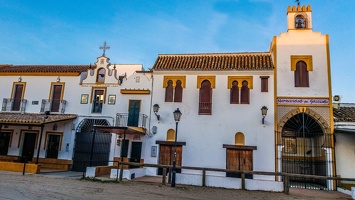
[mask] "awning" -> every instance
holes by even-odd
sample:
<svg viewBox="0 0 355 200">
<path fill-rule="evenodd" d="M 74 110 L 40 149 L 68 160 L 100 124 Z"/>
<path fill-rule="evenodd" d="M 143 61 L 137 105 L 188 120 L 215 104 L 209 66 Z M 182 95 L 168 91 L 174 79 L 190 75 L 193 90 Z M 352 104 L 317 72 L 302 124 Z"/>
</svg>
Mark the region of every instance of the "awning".
<svg viewBox="0 0 355 200">
<path fill-rule="evenodd" d="M 0 124 L 7 125 L 23 125 L 42 126 L 40 125 L 51 123 L 63 121 L 76 119 L 78 115 L 74 114 L 52 114 L 46 115 L 43 113 L 0 113 Z"/>
<path fill-rule="evenodd" d="M 97 131 L 98 130 L 106 132 L 113 133 L 121 135 L 125 133 L 126 131 L 126 134 L 140 134 L 145 135 L 146 131 L 146 129 L 141 127 L 136 127 L 128 126 L 124 127 L 114 126 L 106 126 L 94 125 L 94 129 L 95 127 Z"/>
</svg>

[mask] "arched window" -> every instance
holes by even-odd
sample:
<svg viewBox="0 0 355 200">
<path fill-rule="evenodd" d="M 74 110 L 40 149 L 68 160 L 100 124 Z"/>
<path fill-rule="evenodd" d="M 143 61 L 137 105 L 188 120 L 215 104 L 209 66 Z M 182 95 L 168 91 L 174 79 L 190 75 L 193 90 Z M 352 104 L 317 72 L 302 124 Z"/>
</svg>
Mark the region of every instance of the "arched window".
<svg viewBox="0 0 355 200">
<path fill-rule="evenodd" d="M 307 22 L 306 18 L 302 15 L 297 15 L 295 18 L 295 28 L 298 29 L 302 29 L 307 28 Z"/>
<path fill-rule="evenodd" d="M 174 102 L 182 102 L 182 93 L 183 89 L 182 87 L 182 83 L 179 79 L 178 81 L 177 79 L 176 84 L 174 98 Z"/>
<path fill-rule="evenodd" d="M 232 84 L 232 86 L 230 90 L 230 103 L 233 104 L 239 104 L 239 92 L 238 83 L 237 81 L 233 81 Z"/>
<path fill-rule="evenodd" d="M 165 93 L 165 102 L 173 102 L 173 84 L 172 80 L 169 80 L 167 83 L 167 85 Z"/>
<path fill-rule="evenodd" d="M 101 68 L 98 70 L 96 82 L 99 83 L 104 83 L 105 79 L 105 69 L 103 68 Z"/>
<path fill-rule="evenodd" d="M 167 132 L 166 140 L 169 141 L 175 141 L 175 130 L 171 129 L 170 128 Z"/>
<path fill-rule="evenodd" d="M 296 63 L 295 78 L 295 87 L 309 87 L 309 74 L 307 69 L 307 65 L 304 61 L 300 61 Z"/>
<path fill-rule="evenodd" d="M 242 83 L 241 94 L 241 104 L 247 104 L 251 103 L 249 101 L 249 91 L 250 91 L 248 87 L 248 83 L 247 81 L 243 81 Z"/>
<path fill-rule="evenodd" d="M 245 138 L 243 133 L 241 132 L 237 132 L 235 135 L 235 145 L 245 145 Z"/>
<path fill-rule="evenodd" d="M 199 97 L 199 114 L 203 114 L 210 115 L 212 114 L 212 90 L 210 81 L 206 80 L 204 80 L 201 84 L 200 92 Z"/>
</svg>

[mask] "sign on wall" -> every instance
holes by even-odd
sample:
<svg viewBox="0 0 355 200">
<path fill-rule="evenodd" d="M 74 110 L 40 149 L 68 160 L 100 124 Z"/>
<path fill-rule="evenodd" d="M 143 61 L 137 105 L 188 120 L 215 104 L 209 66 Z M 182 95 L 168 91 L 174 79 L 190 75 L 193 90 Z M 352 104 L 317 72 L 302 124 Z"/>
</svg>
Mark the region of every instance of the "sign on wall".
<svg viewBox="0 0 355 200">
<path fill-rule="evenodd" d="M 324 99 L 317 98 L 312 99 L 314 98 L 277 98 L 277 104 L 285 104 L 302 105 L 329 105 L 329 99 L 324 98 Z"/>
</svg>

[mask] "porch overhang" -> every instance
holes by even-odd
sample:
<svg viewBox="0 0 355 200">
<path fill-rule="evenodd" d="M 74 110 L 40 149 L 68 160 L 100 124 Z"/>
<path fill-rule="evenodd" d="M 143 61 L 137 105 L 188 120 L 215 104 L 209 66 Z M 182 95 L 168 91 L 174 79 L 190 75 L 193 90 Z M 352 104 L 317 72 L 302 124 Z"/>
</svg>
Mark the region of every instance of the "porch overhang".
<svg viewBox="0 0 355 200">
<path fill-rule="evenodd" d="M 42 126 L 46 124 L 64 121 L 69 120 L 73 120 L 77 118 L 77 114 L 51 114 L 47 115 L 43 113 L 0 113 L 0 125 L 7 125 L 28 126 Z"/>
</svg>

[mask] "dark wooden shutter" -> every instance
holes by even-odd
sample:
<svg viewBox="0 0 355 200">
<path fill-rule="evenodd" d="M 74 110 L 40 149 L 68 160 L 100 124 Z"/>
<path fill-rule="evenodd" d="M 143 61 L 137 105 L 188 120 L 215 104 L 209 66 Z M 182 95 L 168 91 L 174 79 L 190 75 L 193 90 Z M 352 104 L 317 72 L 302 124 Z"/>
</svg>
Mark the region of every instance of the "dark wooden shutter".
<svg viewBox="0 0 355 200">
<path fill-rule="evenodd" d="M 308 72 L 306 63 L 304 61 L 300 61 L 296 63 L 295 78 L 295 87 L 309 87 L 309 74 Z"/>
<path fill-rule="evenodd" d="M 23 85 L 21 84 L 16 84 L 15 87 L 15 92 L 13 98 L 12 111 L 19 111 L 21 106 L 22 97 L 23 91 Z"/>
<path fill-rule="evenodd" d="M 268 92 L 268 77 L 261 77 L 261 92 Z"/>
<path fill-rule="evenodd" d="M 250 91 L 248 87 L 248 83 L 247 81 L 243 81 L 242 83 L 241 94 L 241 104 L 248 104 L 250 103 L 249 98 L 250 95 L 249 92 Z"/>
<path fill-rule="evenodd" d="M 182 91 L 183 93 L 182 83 L 179 79 L 176 83 L 174 98 L 174 102 L 182 102 Z"/>
<path fill-rule="evenodd" d="M 166 90 L 165 93 L 165 102 L 173 102 L 173 83 L 170 79 L 167 84 Z"/>
<path fill-rule="evenodd" d="M 213 114 L 211 113 L 212 109 L 212 92 L 211 83 L 207 80 L 206 80 L 201 83 L 201 85 L 199 99 L 199 114 Z"/>
<path fill-rule="evenodd" d="M 239 92 L 238 83 L 237 81 L 233 81 L 232 86 L 232 88 L 230 90 L 230 103 L 233 104 L 238 104 L 239 102 Z"/>
<path fill-rule="evenodd" d="M 54 112 L 59 112 L 60 103 L 62 91 L 62 85 L 54 85 L 53 88 L 51 104 L 51 110 L 49 111 Z"/>
</svg>

